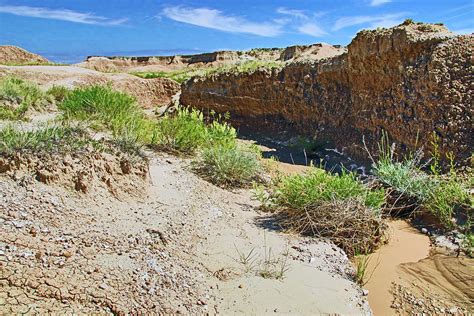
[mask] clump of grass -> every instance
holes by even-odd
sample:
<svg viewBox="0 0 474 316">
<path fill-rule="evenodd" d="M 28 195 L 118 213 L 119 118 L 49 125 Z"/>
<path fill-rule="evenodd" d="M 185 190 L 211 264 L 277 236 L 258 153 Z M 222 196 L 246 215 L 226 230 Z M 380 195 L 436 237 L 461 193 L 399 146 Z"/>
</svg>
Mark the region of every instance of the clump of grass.
<svg viewBox="0 0 474 316">
<path fill-rule="evenodd" d="M 272 203 L 282 207 L 301 210 L 322 202 L 338 201 L 352 199 L 360 200 L 362 204 L 373 209 L 375 213 L 380 210 L 385 201 L 385 196 L 384 191 L 380 189 L 372 190 L 358 180 L 356 174 L 344 171 L 339 175 L 333 175 L 320 168 L 312 167 L 309 172 L 303 175 L 300 174 L 283 177 L 272 196 Z"/>
<path fill-rule="evenodd" d="M 286 274 L 290 269 L 288 260 L 289 258 L 289 249 L 288 244 L 285 250 L 278 254 L 273 252 L 271 247 L 267 246 L 267 238 L 265 233 L 264 236 L 263 255 L 256 252 L 254 247 L 248 253 L 240 251 L 235 245 L 238 256 L 239 257 L 235 260 L 244 266 L 244 271 L 247 273 L 251 272 L 266 279 L 275 279 L 280 280 L 284 279 Z"/>
<path fill-rule="evenodd" d="M 55 101 L 60 102 L 64 101 L 67 97 L 70 94 L 71 90 L 63 86 L 61 86 L 53 85 L 52 87 L 48 89 L 46 93 L 54 99 Z"/>
<path fill-rule="evenodd" d="M 372 259 L 372 255 L 362 254 L 356 254 L 354 257 L 355 271 L 354 278 L 357 284 L 361 286 L 363 286 L 367 284 L 375 270 L 375 269 L 371 272 L 369 276 L 368 266 Z"/>
<path fill-rule="evenodd" d="M 454 166 L 454 157 L 448 153 L 447 157 L 451 166 L 447 174 L 441 174 L 440 157 L 436 136 L 434 136 L 433 144 L 434 150 L 433 150 L 430 168 L 427 168 L 428 163 L 422 164 L 422 151 L 418 150 L 416 153 L 407 155 L 399 161 L 395 158 L 395 145 L 389 146 L 387 135 L 383 135 L 379 145 L 379 159 L 373 162 L 373 168 L 375 176 L 386 186 L 392 190 L 395 195 L 393 204 L 397 209 L 408 210 L 410 211 L 422 208 L 427 210 L 437 217 L 444 226 L 448 228 L 454 228 L 453 218 L 457 210 L 467 209 L 472 208 L 472 201 L 469 193 L 467 181 L 457 172 Z M 468 174 L 468 179 L 473 176 Z"/>
<path fill-rule="evenodd" d="M 91 127 L 98 129 L 110 129 L 115 137 L 120 137 L 124 135 L 135 138 L 138 141 L 147 141 L 150 137 L 153 123 L 145 118 L 144 114 L 137 105 L 135 98 L 125 93 L 119 92 L 114 90 L 109 86 L 96 85 L 83 88 L 77 88 L 70 92 L 64 101 L 59 105 L 59 109 L 63 111 L 64 120 L 79 120 L 89 122 Z"/>
<path fill-rule="evenodd" d="M 300 234 L 328 238 L 345 251 L 350 256 L 361 251 L 371 251 L 377 248 L 384 240 L 384 225 L 381 215 L 381 209 L 385 202 L 385 194 L 383 189 L 372 189 L 358 180 L 355 174 L 346 172 L 339 175 L 333 175 L 320 168 L 313 167 L 308 173 L 281 177 L 271 190 L 268 195 L 259 194 L 264 200 L 265 209 L 275 213 L 275 218 L 283 228 Z"/>
<path fill-rule="evenodd" d="M 162 78 L 167 78 L 177 82 L 181 84 L 189 79 L 194 76 L 206 74 L 207 70 L 203 69 L 181 69 L 183 70 L 170 71 L 148 72 L 137 72 L 132 74 L 145 79 Z"/>
<path fill-rule="evenodd" d="M 229 124 L 222 122 L 222 118 L 211 114 L 212 122 L 208 124 L 202 112 L 198 110 L 179 107 L 174 115 L 168 114 L 158 121 L 154 138 L 153 143 L 163 149 L 187 154 L 191 154 L 200 148 L 210 147 L 212 145 L 231 145 L 235 143 L 236 137 L 236 131 Z"/>
<path fill-rule="evenodd" d="M 85 130 L 78 128 L 57 126 L 40 129 L 32 131 L 23 131 L 8 125 L 8 126 L 0 130 L 0 154 L 12 154 L 20 152 L 43 152 L 62 151 L 70 149 L 78 149 L 92 143 Z"/>
<path fill-rule="evenodd" d="M 254 150 L 240 146 L 232 146 L 218 145 L 208 147 L 203 150 L 201 157 L 195 164 L 198 171 L 206 178 L 215 184 L 225 187 L 236 186 L 244 186 L 250 184 L 253 180 L 258 180 L 258 176 L 260 171 L 259 155 Z"/>
<path fill-rule="evenodd" d="M 25 119 L 26 112 L 32 107 L 39 110 L 51 102 L 48 94 L 40 90 L 40 88 L 34 83 L 14 77 L 5 77 L 0 80 L 0 119 L 15 120 L 20 120 Z"/>
</svg>

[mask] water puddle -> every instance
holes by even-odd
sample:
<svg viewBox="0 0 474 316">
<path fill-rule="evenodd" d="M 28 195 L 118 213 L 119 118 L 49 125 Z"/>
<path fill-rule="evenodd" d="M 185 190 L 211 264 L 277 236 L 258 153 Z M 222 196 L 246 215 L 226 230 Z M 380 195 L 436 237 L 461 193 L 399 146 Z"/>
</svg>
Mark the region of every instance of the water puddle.
<svg viewBox="0 0 474 316">
<path fill-rule="evenodd" d="M 393 297 L 391 293 L 392 282 L 398 282 L 402 279 L 398 269 L 400 264 L 412 262 L 416 262 L 429 256 L 430 248 L 430 242 L 428 236 L 421 234 L 407 222 L 403 220 L 395 220 L 388 223 L 389 229 L 389 242 L 372 254 L 367 270 L 368 275 L 372 274 L 368 282 L 364 287 L 369 290 L 368 301 L 375 315 L 393 315 L 396 311 L 390 307 L 392 303 Z"/>
</svg>

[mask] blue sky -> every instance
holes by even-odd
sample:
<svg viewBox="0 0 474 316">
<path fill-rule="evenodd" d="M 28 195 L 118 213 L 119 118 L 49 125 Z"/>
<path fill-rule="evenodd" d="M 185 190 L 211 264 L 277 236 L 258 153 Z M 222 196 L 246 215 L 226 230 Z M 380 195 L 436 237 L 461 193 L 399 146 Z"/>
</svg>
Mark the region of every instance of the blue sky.
<svg viewBox="0 0 474 316">
<path fill-rule="evenodd" d="M 321 42 L 347 45 L 358 31 L 364 28 L 388 27 L 400 23 L 407 18 L 425 22 L 444 22 L 453 32 L 470 33 L 474 31 L 474 0 L 304 0 L 282 1 L 246 0 L 232 1 L 188 0 L 184 1 L 132 0 L 68 0 L 20 1 L 0 0 L 0 45 L 16 45 L 44 55 L 57 62 L 78 62 L 88 55 L 163 55 L 193 53 L 229 49 L 241 50 L 256 47 L 282 47 L 297 44 L 307 44 Z"/>
</svg>

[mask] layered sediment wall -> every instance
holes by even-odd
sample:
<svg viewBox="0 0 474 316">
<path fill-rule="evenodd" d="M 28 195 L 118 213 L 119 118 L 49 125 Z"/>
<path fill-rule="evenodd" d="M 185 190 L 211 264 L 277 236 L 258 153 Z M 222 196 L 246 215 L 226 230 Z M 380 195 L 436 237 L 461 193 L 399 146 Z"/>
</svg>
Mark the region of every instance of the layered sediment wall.
<svg viewBox="0 0 474 316">
<path fill-rule="evenodd" d="M 249 73 L 229 73 L 193 78 L 182 85 L 181 104 L 223 112 L 262 125 L 266 118 L 280 118 L 289 123 L 299 132 L 333 142 L 335 146 L 345 148 L 346 153 L 360 159 L 367 157 L 362 141 L 364 137 L 369 150 L 374 150 L 384 130 L 403 149 L 415 150 L 423 146 L 426 153 L 430 151 L 433 133 L 437 134 L 442 153 L 453 152 L 458 163 L 467 163 L 473 151 L 473 98 L 474 84 L 473 59 L 474 35 L 456 36 L 441 25 L 413 23 L 406 23 L 392 28 L 359 32 L 344 54 L 315 61 L 291 63 L 280 70 L 259 70 Z"/>
</svg>

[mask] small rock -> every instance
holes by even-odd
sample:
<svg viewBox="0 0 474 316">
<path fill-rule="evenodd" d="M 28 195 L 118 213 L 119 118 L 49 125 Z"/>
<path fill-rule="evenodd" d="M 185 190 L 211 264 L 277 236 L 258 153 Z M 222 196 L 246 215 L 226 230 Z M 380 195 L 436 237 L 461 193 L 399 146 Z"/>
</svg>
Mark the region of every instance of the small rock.
<svg viewBox="0 0 474 316">
<path fill-rule="evenodd" d="M 362 292 L 363 296 L 368 296 L 369 292 L 367 289 L 363 289 Z"/>
<path fill-rule="evenodd" d="M 104 290 L 108 288 L 107 284 L 103 283 L 102 282 L 99 286 L 99 288 L 104 289 Z"/>
<path fill-rule="evenodd" d="M 237 287 L 241 289 L 243 288 L 243 284 L 241 284 Z"/>
<path fill-rule="evenodd" d="M 425 228 L 422 228 L 421 231 L 423 234 L 427 234 L 428 232 L 429 231 Z"/>
</svg>

